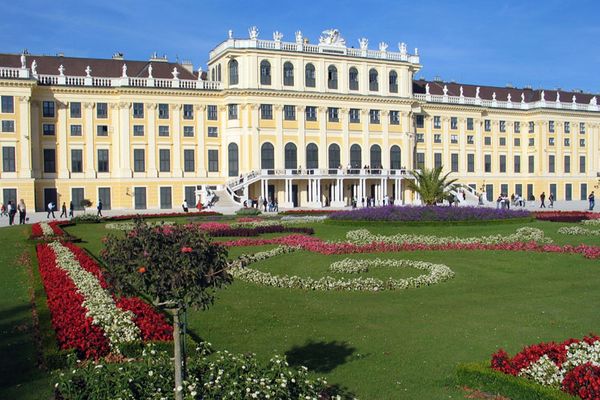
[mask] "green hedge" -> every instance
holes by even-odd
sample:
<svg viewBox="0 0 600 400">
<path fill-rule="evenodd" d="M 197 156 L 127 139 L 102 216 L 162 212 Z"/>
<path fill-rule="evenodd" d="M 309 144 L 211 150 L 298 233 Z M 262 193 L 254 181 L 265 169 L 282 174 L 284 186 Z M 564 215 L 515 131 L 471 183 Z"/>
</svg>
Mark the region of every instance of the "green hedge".
<svg viewBox="0 0 600 400">
<path fill-rule="evenodd" d="M 505 374 L 490 368 L 488 363 L 469 363 L 467 364 L 461 364 L 457 367 L 456 378 L 459 385 L 481 390 L 488 393 L 505 396 L 511 399 L 520 400 L 572 400 L 576 398 L 566 393 L 554 388 L 546 387 L 529 380 Z"/>
<path fill-rule="evenodd" d="M 359 226 L 363 227 L 366 225 L 380 226 L 382 224 L 397 226 L 456 226 L 492 224 L 502 224 L 525 223 L 535 222 L 535 218 L 531 217 L 525 217 L 523 218 L 517 218 L 497 220 L 478 220 L 456 221 L 384 221 L 362 220 L 338 220 L 329 218 L 324 220 L 325 224 L 351 226 Z"/>
<path fill-rule="evenodd" d="M 236 215 L 241 216 L 251 216 L 260 215 L 261 213 L 262 212 L 258 209 L 254 208 L 241 208 L 235 212 Z"/>
</svg>

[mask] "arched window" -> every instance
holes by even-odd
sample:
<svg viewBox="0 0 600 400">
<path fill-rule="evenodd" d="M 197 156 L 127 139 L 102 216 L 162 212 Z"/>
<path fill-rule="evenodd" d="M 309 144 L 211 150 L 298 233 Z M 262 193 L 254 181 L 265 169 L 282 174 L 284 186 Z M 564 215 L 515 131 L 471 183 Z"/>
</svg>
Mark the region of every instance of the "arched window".
<svg viewBox="0 0 600 400">
<path fill-rule="evenodd" d="M 381 161 L 381 148 L 379 145 L 375 144 L 371 146 L 370 151 L 370 165 L 371 169 L 378 169 L 382 166 Z"/>
<path fill-rule="evenodd" d="M 349 89 L 352 90 L 358 90 L 359 88 L 358 71 L 356 68 L 352 67 L 349 71 Z"/>
<path fill-rule="evenodd" d="M 266 60 L 262 60 L 260 64 L 260 83 L 263 85 L 271 85 L 271 67 L 270 63 Z"/>
<path fill-rule="evenodd" d="M 318 167 L 318 148 L 315 143 L 311 143 L 307 145 L 306 150 L 306 161 L 307 163 L 306 168 L 309 169 L 317 169 Z"/>
<path fill-rule="evenodd" d="M 313 89 L 316 85 L 316 79 L 315 68 L 313 64 L 310 63 L 305 66 L 305 86 L 308 87 L 313 87 Z"/>
<path fill-rule="evenodd" d="M 338 87 L 338 82 L 337 69 L 335 66 L 331 65 L 328 68 L 328 88 L 331 89 L 337 89 Z"/>
<path fill-rule="evenodd" d="M 392 93 L 398 93 L 398 77 L 397 73 L 393 70 L 389 72 L 389 92 Z"/>
<path fill-rule="evenodd" d="M 284 63 L 284 86 L 293 86 L 294 84 L 294 68 L 292 63 L 291 62 L 288 62 Z"/>
<path fill-rule="evenodd" d="M 270 142 L 265 142 L 261 147 L 261 169 L 274 169 L 274 147 Z"/>
<path fill-rule="evenodd" d="M 360 145 L 356 144 L 353 144 L 350 149 L 350 164 L 352 168 L 362 168 L 362 162 L 361 149 Z"/>
<path fill-rule="evenodd" d="M 338 168 L 341 164 L 340 155 L 340 146 L 334 143 L 329 146 L 328 153 L 328 166 L 330 169 L 334 169 Z"/>
<path fill-rule="evenodd" d="M 369 90 L 372 91 L 378 91 L 378 72 L 373 67 L 369 72 Z"/>
<path fill-rule="evenodd" d="M 217 67 L 217 81 L 221 82 L 221 65 L 220 63 Z"/>
<path fill-rule="evenodd" d="M 285 169 L 297 169 L 297 149 L 296 145 L 290 142 L 285 145 L 284 151 Z"/>
<path fill-rule="evenodd" d="M 229 176 L 232 177 L 238 176 L 239 172 L 239 166 L 238 145 L 235 143 L 230 143 L 228 146 L 228 168 Z"/>
<path fill-rule="evenodd" d="M 390 148 L 390 169 L 400 169 L 401 167 L 401 150 L 399 146 L 395 145 Z"/>
<path fill-rule="evenodd" d="M 238 69 L 238 64 L 237 60 L 233 59 L 231 60 L 230 60 L 228 64 L 229 74 L 229 83 L 230 85 L 234 85 L 238 84 L 239 80 Z"/>
</svg>

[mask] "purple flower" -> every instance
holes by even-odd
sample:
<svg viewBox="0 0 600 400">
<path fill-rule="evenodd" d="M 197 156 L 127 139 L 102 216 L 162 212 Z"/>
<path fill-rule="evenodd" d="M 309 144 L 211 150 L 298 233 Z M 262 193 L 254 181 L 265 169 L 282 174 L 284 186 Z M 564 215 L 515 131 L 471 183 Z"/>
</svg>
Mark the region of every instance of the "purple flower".
<svg viewBox="0 0 600 400">
<path fill-rule="evenodd" d="M 497 209 L 482 207 L 451 207 L 429 206 L 392 206 L 388 207 L 383 207 L 365 208 L 331 214 L 329 219 L 338 220 L 386 221 L 465 221 L 488 220 L 501 220 L 517 218 L 524 218 L 532 216 L 529 212 L 524 210 L 517 210 Z"/>
</svg>

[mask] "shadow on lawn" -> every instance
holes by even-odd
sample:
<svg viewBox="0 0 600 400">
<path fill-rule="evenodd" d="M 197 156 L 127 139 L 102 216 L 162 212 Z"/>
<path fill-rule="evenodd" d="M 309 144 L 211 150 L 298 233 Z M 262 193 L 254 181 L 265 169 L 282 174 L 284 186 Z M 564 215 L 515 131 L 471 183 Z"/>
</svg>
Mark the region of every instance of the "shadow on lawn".
<svg viewBox="0 0 600 400">
<path fill-rule="evenodd" d="M 310 340 L 302 346 L 295 346 L 288 350 L 285 354 L 290 365 L 295 366 L 306 366 L 309 370 L 323 373 L 330 372 L 338 366 L 350 361 L 356 349 L 350 346 L 345 342 L 332 341 L 328 342 L 321 341 L 317 342 Z"/>
</svg>

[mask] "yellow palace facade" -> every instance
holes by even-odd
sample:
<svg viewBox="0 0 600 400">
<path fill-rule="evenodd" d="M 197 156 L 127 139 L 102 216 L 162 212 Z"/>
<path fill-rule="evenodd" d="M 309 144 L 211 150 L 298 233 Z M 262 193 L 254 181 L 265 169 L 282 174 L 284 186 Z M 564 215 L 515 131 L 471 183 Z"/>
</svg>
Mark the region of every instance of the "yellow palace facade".
<svg viewBox="0 0 600 400">
<path fill-rule="evenodd" d="M 191 206 L 210 192 L 241 206 L 246 199 L 277 200 L 280 207 L 343 207 L 355 200 L 360 208 L 367 197 L 377 203 L 411 204 L 419 200 L 405 187 L 411 170 L 441 165 L 464 185 L 467 203 L 475 201 L 480 193 L 491 202 L 500 194 L 519 194 L 527 198 L 553 193 L 557 200 L 581 200 L 598 188 L 600 165 L 600 111 L 595 94 L 557 90 L 485 86 L 413 79 L 421 67 L 417 48 L 411 54 L 402 42 L 394 52 L 385 42 L 370 50 L 367 38 L 360 39 L 356 48 L 348 46 L 337 30 L 327 30 L 314 45 L 298 31 L 288 43 L 278 31 L 265 41 L 253 26 L 245 39 L 235 38 L 232 33 L 209 53 L 208 71 L 194 70 L 190 63 L 173 63 L 155 55 L 148 61 L 125 60 L 119 53 L 108 59 L 0 54 L 0 143 L 1 151 L 0 187 L 3 204 L 23 198 L 28 205 L 42 211 L 48 202 L 80 204 L 81 199 L 102 200 L 105 208 L 124 209 L 178 208 L 184 198 Z"/>
</svg>

